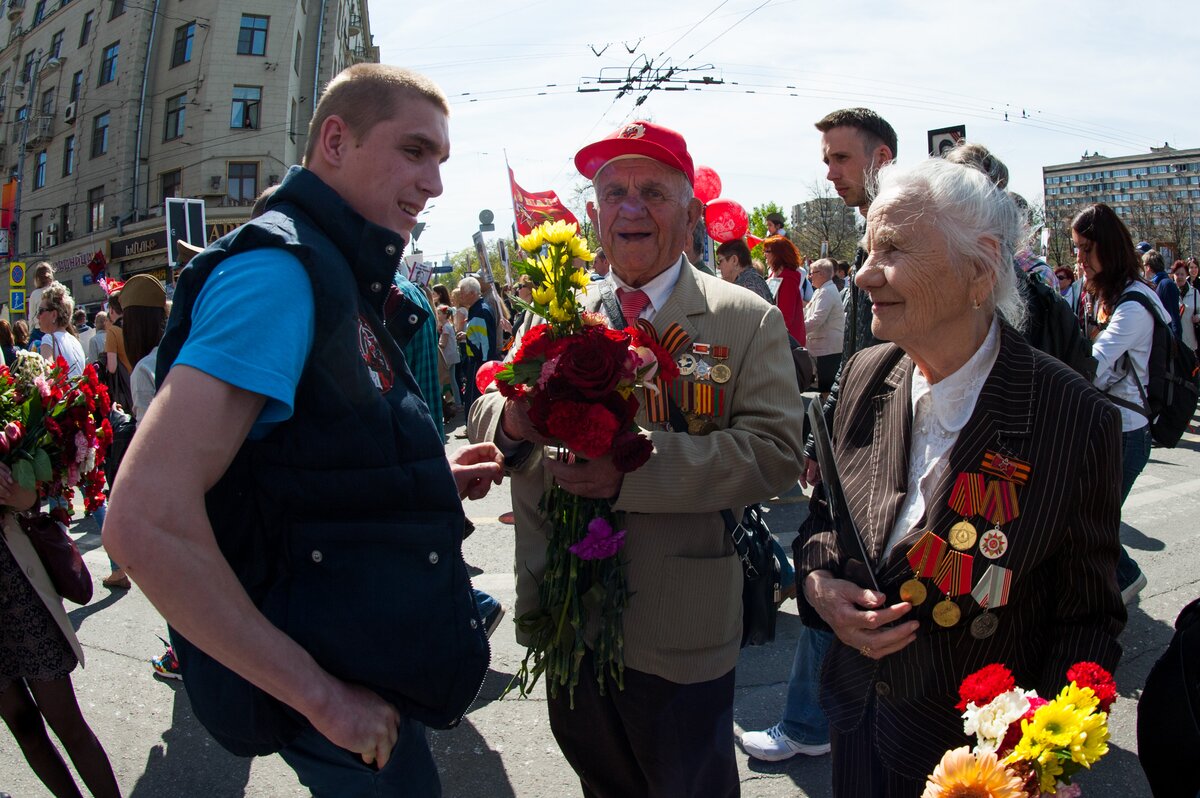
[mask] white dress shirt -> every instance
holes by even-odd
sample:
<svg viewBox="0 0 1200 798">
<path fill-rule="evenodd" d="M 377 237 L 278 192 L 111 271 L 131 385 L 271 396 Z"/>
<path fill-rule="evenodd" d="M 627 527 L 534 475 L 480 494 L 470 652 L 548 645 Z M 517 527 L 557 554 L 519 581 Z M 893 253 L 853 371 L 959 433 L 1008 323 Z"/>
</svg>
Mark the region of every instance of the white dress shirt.
<svg viewBox="0 0 1200 798">
<path fill-rule="evenodd" d="M 677 283 L 682 268 L 692 268 L 685 256 L 681 254 L 679 260 L 674 267 L 668 268 L 640 288 L 646 294 L 650 301 L 639 317 L 652 322 L 657 312 L 666 302 Z M 614 290 L 621 289 L 630 291 L 637 290 L 620 279 L 614 270 L 610 270 L 607 279 L 612 283 Z M 628 324 L 633 324 L 636 319 L 627 319 Z"/>
</svg>

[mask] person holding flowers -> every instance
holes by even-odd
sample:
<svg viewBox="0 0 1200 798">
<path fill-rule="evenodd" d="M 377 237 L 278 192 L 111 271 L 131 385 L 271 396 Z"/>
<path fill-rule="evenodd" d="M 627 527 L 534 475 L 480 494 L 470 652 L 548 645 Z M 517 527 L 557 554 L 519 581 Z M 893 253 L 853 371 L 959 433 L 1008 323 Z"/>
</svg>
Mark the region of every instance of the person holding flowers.
<svg viewBox="0 0 1200 798">
<path fill-rule="evenodd" d="M 1022 216 L 1011 199 L 979 170 L 933 158 L 911 167 L 884 166 L 867 217 L 867 260 L 854 279 L 872 300 L 872 334 L 887 344 L 863 350 L 846 362 L 831 436 L 849 512 L 858 530 L 815 534 L 803 544 L 797 564 L 803 588 L 798 598 L 803 621 L 836 634 L 822 670 L 821 705 L 830 722 L 834 793 L 838 798 L 918 796 L 945 752 L 967 744 L 956 693 L 962 679 L 992 662 L 1007 665 L 1017 683 L 1044 696 L 1056 696 L 1079 661 L 1113 670 L 1121 654 L 1117 638 L 1127 618 L 1115 578 L 1119 550 L 1120 420 L 1116 410 L 1073 370 L 1030 347 L 1019 334 L 1025 314 L 1011 259 L 1026 237 Z M 1010 795 L 1005 770 L 952 759 L 944 763 L 957 773 L 963 766 L 994 788 L 957 791 L 951 780 L 926 796 Z M 862 554 L 849 535 L 861 536 Z M 1053 722 L 1055 709 L 1040 719 Z"/>
<path fill-rule="evenodd" d="M 638 120 L 579 150 L 574 162 L 596 191 L 587 210 L 612 267 L 605 279 L 578 293 L 589 281 L 582 269 L 564 267 L 571 255 L 591 259 L 570 225 L 547 225 L 520 242 L 537 277 L 531 300 L 541 318 L 528 317 L 495 384 L 476 403 L 468 419 L 471 440 L 495 441 L 505 454 L 516 518 L 517 629 L 519 641 L 531 646 L 527 675 L 546 679 L 551 729 L 588 796 L 611 798 L 637 796 L 735 796 L 740 791 L 733 742 L 734 671 L 741 641 L 742 570 L 720 512 L 772 497 L 795 483 L 800 471 L 802 408 L 783 319 L 778 309 L 754 294 L 691 268 L 683 252 L 703 209 L 692 193 L 694 165 L 682 135 L 657 124 Z M 672 432 L 671 414 L 688 429 Z"/>
</svg>

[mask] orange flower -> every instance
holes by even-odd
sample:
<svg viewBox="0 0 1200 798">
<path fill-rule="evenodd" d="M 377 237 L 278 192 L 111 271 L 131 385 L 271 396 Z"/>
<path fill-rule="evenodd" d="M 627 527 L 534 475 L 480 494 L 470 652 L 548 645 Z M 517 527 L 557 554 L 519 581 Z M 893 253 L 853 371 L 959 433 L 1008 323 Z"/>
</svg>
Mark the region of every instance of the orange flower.
<svg viewBox="0 0 1200 798">
<path fill-rule="evenodd" d="M 976 756 L 965 746 L 946 753 L 928 780 L 921 798 L 1022 798 L 1021 781 L 1000 764 L 994 753 L 987 753 Z"/>
</svg>

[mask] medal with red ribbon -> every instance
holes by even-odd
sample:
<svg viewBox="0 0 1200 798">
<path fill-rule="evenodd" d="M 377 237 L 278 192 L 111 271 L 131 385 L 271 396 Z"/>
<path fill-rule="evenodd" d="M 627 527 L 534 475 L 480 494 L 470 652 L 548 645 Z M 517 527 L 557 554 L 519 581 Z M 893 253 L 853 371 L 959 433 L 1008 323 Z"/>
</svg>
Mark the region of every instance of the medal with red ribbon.
<svg viewBox="0 0 1200 798">
<path fill-rule="evenodd" d="M 970 589 L 972 577 L 973 556 L 957 551 L 950 551 L 941 559 L 933 576 L 936 586 L 948 597 L 954 597 L 965 594 Z"/>
<path fill-rule="evenodd" d="M 977 531 L 969 520 L 971 516 L 981 513 L 985 494 L 985 477 L 978 473 L 959 473 L 947 504 L 964 519 L 952 527 L 949 533 L 949 542 L 956 550 L 965 551 L 974 546 L 977 538 Z"/>
<path fill-rule="evenodd" d="M 993 451 L 986 450 L 980 466 L 982 471 L 1005 480 L 1021 485 L 1026 484 L 1030 477 L 1031 471 L 1030 464 L 1010 456 Z"/>
<path fill-rule="evenodd" d="M 998 529 L 1000 525 L 1012 520 L 1019 516 L 1020 511 L 1016 493 L 1016 487 L 1014 483 L 1001 480 L 993 480 L 988 483 L 985 493 L 982 510 L 982 515 L 993 522 L 994 526 Z"/>
<path fill-rule="evenodd" d="M 927 599 L 927 590 L 924 584 L 920 581 L 922 577 L 933 577 L 948 547 L 947 541 L 928 529 L 908 551 L 907 558 L 915 577 L 903 583 L 900 588 L 900 599 L 916 606 L 921 604 Z"/>
<path fill-rule="evenodd" d="M 644 319 L 638 319 L 637 328 L 656 342 L 674 357 L 690 343 L 690 337 L 677 323 L 673 323 L 660 335 L 652 324 Z M 658 423 L 666 423 L 669 419 L 669 405 L 667 392 L 671 388 L 657 375 L 654 379 L 654 385 L 657 390 L 643 390 L 643 397 L 648 421 Z"/>
</svg>

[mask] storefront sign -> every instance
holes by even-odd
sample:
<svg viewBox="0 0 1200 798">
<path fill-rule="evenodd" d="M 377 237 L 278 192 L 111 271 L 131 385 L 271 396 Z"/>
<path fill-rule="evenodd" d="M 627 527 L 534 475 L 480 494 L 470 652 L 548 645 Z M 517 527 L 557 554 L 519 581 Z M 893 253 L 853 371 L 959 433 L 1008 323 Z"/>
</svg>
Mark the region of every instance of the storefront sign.
<svg viewBox="0 0 1200 798">
<path fill-rule="evenodd" d="M 164 256 L 167 244 L 167 234 L 165 229 L 159 229 L 121 238 L 112 240 L 110 244 L 110 262 L 117 262 L 154 255 L 161 251 Z"/>
<path fill-rule="evenodd" d="M 96 250 L 87 250 L 55 261 L 53 264 L 56 272 L 66 272 L 78 268 L 86 267 L 90 262 L 94 256 Z"/>
</svg>

